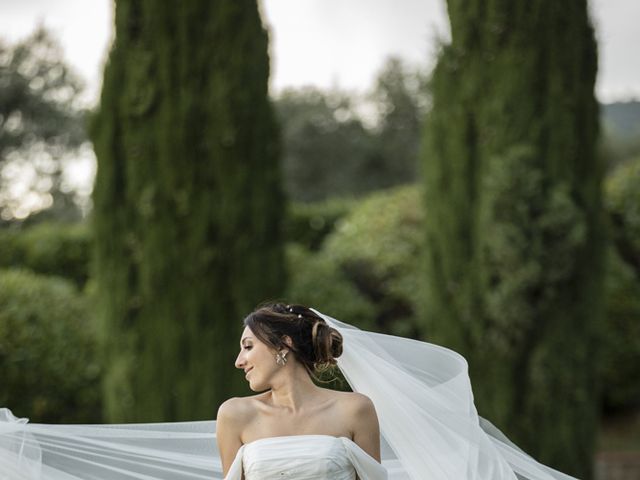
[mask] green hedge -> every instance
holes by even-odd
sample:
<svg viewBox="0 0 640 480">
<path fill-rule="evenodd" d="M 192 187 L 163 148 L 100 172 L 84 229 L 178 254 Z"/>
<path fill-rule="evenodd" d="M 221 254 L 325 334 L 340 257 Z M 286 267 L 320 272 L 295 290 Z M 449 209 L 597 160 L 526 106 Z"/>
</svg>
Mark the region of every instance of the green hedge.
<svg viewBox="0 0 640 480">
<path fill-rule="evenodd" d="M 0 268 L 26 268 L 38 273 L 61 276 L 72 280 L 79 286 L 84 285 L 88 277 L 91 244 L 90 231 L 87 225 L 81 224 L 42 223 L 22 230 L 0 230 Z"/>
<path fill-rule="evenodd" d="M 606 279 L 606 322 L 603 330 L 605 343 L 601 364 L 605 407 L 611 409 L 617 409 L 640 406 L 640 315 L 640 158 L 616 168 L 606 181 L 606 206 L 611 221 L 612 247 L 609 254 L 608 271 Z"/>
<path fill-rule="evenodd" d="M 379 192 L 371 195 L 353 205 L 351 211 L 338 220 L 333 231 L 326 236 L 324 242 L 316 252 L 311 252 L 297 245 L 289 247 L 290 281 L 288 297 L 298 302 L 314 305 L 329 315 L 372 329 L 410 336 L 419 336 L 422 330 L 421 317 L 425 277 L 421 268 L 422 231 L 420 226 L 423 218 L 419 189 L 413 185 Z"/>
<path fill-rule="evenodd" d="M 1 374 L 0 405 L 10 408 L 17 416 L 28 417 L 32 422 L 75 423 L 99 422 L 101 417 L 100 388 L 100 369 L 97 352 L 95 331 L 89 314 L 89 304 L 70 281 L 56 277 L 49 277 L 22 270 L 0 270 L 0 370 Z"/>
<path fill-rule="evenodd" d="M 349 213 L 354 204 L 354 200 L 339 198 L 334 198 L 322 202 L 306 203 L 295 202 L 289 206 L 288 219 L 285 225 L 285 234 L 288 242 L 300 244 L 310 250 L 314 251 L 320 248 L 324 240 L 334 229 L 339 220 Z"/>
<path fill-rule="evenodd" d="M 607 210 L 611 219 L 613 240 L 624 261 L 630 264 L 640 273 L 640 157 L 619 167 L 608 177 L 605 185 L 606 193 L 605 198 Z"/>
<path fill-rule="evenodd" d="M 605 409 L 614 410 L 640 406 L 640 336 L 640 280 L 632 268 L 620 258 L 615 249 L 609 249 L 608 267 L 606 278 L 606 317 L 603 331 L 604 347 L 600 363 L 603 392 L 603 401 Z"/>
</svg>

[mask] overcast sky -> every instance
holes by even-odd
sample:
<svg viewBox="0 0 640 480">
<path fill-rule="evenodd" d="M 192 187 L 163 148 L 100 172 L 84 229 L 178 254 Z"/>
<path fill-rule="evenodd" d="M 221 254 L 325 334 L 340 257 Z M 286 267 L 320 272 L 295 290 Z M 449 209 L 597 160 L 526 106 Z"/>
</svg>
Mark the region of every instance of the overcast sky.
<svg viewBox="0 0 640 480">
<path fill-rule="evenodd" d="M 432 63 L 436 37 L 448 37 L 448 24 L 444 0 L 262 0 L 263 15 L 271 31 L 272 72 L 271 85 L 277 91 L 284 87 L 312 84 L 322 87 L 336 86 L 361 91 L 369 87 L 377 71 L 389 55 L 398 55 L 416 64 L 428 65 Z M 60 38 L 67 59 L 88 82 L 88 101 L 96 101 L 101 80 L 102 67 L 112 36 L 112 0 L 0 0 L 0 37 L 13 41 L 25 36 L 41 21 Z M 640 97 L 640 62 L 637 51 L 640 44 L 640 0 L 591 0 L 591 8 L 600 47 L 600 70 L 596 93 L 603 102 Z"/>
</svg>

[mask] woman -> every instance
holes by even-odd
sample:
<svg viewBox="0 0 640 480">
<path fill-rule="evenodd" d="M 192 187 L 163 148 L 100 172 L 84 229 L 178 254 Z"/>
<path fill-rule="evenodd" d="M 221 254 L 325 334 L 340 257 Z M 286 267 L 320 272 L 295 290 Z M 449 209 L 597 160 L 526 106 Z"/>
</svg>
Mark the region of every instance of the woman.
<svg viewBox="0 0 640 480">
<path fill-rule="evenodd" d="M 378 421 L 373 404 L 369 398 L 359 393 L 337 392 L 318 387 L 311 379 L 319 372 L 336 364 L 336 358 L 342 354 L 342 335 L 316 313 L 301 305 L 286 305 L 276 303 L 260 307 L 245 318 L 239 353 L 235 366 L 244 371 L 251 390 L 264 393 L 249 397 L 230 399 L 220 407 L 217 417 L 217 439 L 224 475 L 235 480 L 243 469 L 245 480 L 291 477 L 298 478 L 312 476 L 317 479 L 353 479 L 357 470 L 360 478 L 386 478 L 385 471 L 380 465 L 380 438 Z"/>
</svg>

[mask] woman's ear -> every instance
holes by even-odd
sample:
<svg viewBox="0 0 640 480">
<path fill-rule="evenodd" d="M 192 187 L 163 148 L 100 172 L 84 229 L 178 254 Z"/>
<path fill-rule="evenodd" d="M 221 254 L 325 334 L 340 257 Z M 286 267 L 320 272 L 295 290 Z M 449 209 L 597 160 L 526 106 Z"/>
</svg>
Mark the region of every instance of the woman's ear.
<svg viewBox="0 0 640 480">
<path fill-rule="evenodd" d="M 290 336 L 286 335 L 282 337 L 283 342 L 291 349 L 293 346 L 293 342 Z"/>
</svg>

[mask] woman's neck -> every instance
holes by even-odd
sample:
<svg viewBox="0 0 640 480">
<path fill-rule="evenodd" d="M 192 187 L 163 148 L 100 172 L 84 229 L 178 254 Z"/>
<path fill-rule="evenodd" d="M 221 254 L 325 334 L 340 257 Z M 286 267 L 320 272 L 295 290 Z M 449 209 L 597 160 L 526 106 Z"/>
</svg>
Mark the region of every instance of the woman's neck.
<svg viewBox="0 0 640 480">
<path fill-rule="evenodd" d="M 309 401 L 317 396 L 319 388 L 314 384 L 306 370 L 302 366 L 288 371 L 283 371 L 279 379 L 273 384 L 270 392 L 271 402 L 274 407 L 283 408 L 288 410 L 293 414 L 298 412 L 311 402 Z"/>
</svg>

